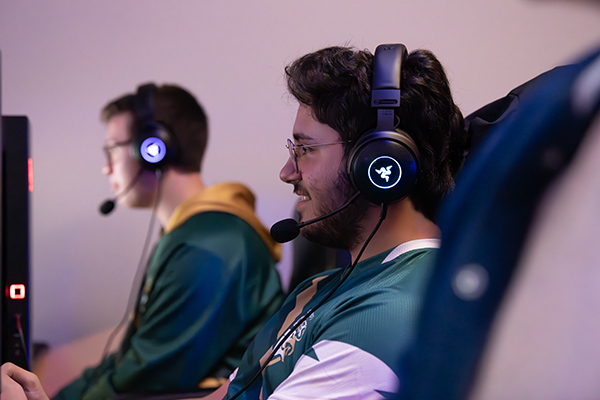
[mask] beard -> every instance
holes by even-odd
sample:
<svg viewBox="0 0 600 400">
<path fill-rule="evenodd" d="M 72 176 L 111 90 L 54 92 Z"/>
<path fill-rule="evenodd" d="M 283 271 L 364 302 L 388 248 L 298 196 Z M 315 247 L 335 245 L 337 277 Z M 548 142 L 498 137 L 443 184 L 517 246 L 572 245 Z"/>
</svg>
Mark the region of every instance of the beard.
<svg viewBox="0 0 600 400">
<path fill-rule="evenodd" d="M 316 223 L 301 228 L 301 233 L 306 239 L 324 246 L 339 249 L 350 250 L 358 246 L 361 242 L 364 230 L 361 224 L 362 219 L 365 215 L 370 203 L 365 199 L 359 196 L 348 207 L 334 215 Z M 356 189 L 352 185 L 345 170 L 340 170 L 337 177 L 333 183 L 331 190 L 315 195 L 315 200 L 317 200 L 319 205 L 317 209 L 318 215 L 324 215 L 335 210 L 345 203 L 356 193 Z"/>
</svg>

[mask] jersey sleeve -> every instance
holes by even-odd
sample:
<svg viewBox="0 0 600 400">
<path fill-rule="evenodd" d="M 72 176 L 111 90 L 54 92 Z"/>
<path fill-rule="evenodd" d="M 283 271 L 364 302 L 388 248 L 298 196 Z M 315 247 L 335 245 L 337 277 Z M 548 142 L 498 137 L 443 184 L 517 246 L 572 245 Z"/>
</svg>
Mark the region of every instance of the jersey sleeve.
<svg viewBox="0 0 600 400">
<path fill-rule="evenodd" d="M 375 356 L 351 344 L 343 342 L 324 340 L 314 345 L 310 354 L 304 354 L 297 362 L 291 375 L 276 388 L 268 400 L 349 399 L 362 399 L 366 400 L 385 399 L 386 394 L 395 393 L 398 387 L 398 378 L 390 367 Z"/>
</svg>

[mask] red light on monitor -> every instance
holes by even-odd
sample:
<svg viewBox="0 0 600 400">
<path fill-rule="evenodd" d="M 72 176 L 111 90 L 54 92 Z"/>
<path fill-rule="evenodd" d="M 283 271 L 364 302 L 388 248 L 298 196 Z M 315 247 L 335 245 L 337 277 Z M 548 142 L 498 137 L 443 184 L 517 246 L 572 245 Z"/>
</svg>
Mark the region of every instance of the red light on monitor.
<svg viewBox="0 0 600 400">
<path fill-rule="evenodd" d="M 28 159 L 28 179 L 29 187 L 28 185 L 29 191 L 29 192 L 33 192 L 33 161 L 31 157 L 29 158 Z"/>
<path fill-rule="evenodd" d="M 10 286 L 9 295 L 11 299 L 24 299 L 26 294 L 26 292 L 25 285 L 21 284 L 13 284 L 11 285 Z"/>
</svg>

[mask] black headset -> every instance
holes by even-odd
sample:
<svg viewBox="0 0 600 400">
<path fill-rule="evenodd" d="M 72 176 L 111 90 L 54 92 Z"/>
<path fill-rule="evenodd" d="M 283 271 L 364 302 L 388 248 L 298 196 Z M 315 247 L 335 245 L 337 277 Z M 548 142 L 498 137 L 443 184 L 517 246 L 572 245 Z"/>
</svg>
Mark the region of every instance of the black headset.
<svg viewBox="0 0 600 400">
<path fill-rule="evenodd" d="M 132 148 L 134 156 L 142 168 L 153 171 L 161 169 L 166 165 L 173 162 L 176 156 L 175 137 L 170 127 L 164 122 L 156 120 L 152 99 L 153 95 L 158 90 L 155 84 L 145 84 L 138 87 L 134 100 L 134 106 L 136 119 L 139 123 L 138 131 L 134 136 L 132 140 Z"/>
<path fill-rule="evenodd" d="M 399 120 L 394 110 L 400 108 L 400 79 L 402 63 L 407 56 L 406 47 L 402 44 L 383 44 L 376 48 L 373 64 L 373 76 L 371 96 L 371 107 L 377 109 L 377 124 L 374 130 L 364 133 L 353 146 L 348 161 L 347 170 L 351 181 L 355 188 L 368 200 L 377 204 L 388 204 L 402 199 L 409 195 L 417 180 L 419 171 L 419 154 L 416 144 L 409 134 L 397 128 Z"/>
</svg>

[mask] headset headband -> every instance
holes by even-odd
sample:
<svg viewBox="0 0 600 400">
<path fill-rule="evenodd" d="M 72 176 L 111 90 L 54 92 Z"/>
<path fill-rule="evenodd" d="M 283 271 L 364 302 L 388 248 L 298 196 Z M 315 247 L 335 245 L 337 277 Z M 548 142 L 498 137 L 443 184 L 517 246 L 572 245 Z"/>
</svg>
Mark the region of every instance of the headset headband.
<svg viewBox="0 0 600 400">
<path fill-rule="evenodd" d="M 377 46 L 375 53 L 373 68 L 373 77 L 371 103 L 371 107 L 377 109 L 378 113 L 376 130 L 393 130 L 395 125 L 394 108 L 400 108 L 400 75 L 403 60 L 406 58 L 407 52 L 406 47 L 401 44 L 386 44 Z"/>
</svg>

